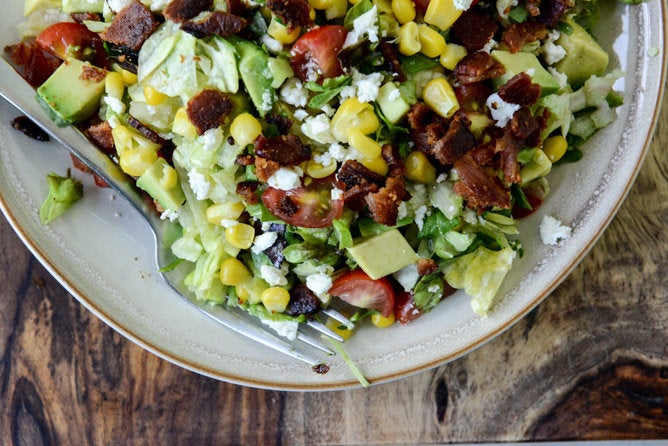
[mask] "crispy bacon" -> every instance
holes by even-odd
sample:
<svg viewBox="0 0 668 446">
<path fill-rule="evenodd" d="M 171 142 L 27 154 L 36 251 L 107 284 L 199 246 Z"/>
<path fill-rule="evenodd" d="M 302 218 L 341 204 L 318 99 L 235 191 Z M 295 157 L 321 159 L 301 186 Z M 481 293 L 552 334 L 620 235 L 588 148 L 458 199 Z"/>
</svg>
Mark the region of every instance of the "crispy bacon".
<svg viewBox="0 0 668 446">
<path fill-rule="evenodd" d="M 535 132 L 539 129 L 539 124 L 527 107 L 523 107 L 514 113 L 514 114 L 510 122 L 510 130 L 514 138 L 521 140 L 526 140 Z"/>
<path fill-rule="evenodd" d="M 111 155 L 116 153 L 115 145 L 112 133 L 111 125 L 106 121 L 91 125 L 84 130 L 84 134 L 98 147 L 107 154 Z"/>
<path fill-rule="evenodd" d="M 278 17 L 279 17 L 289 30 L 299 27 L 310 27 L 314 24 L 310 17 L 310 8 L 308 3 L 304 0 L 267 0 L 265 6 Z"/>
<path fill-rule="evenodd" d="M 183 23 L 195 17 L 201 13 L 209 9 L 213 6 L 213 0 L 171 0 L 165 8 L 163 12 L 164 16 L 169 20 L 176 23 Z"/>
<path fill-rule="evenodd" d="M 286 117 L 273 113 L 265 116 L 265 120 L 268 124 L 276 126 L 277 130 L 279 134 L 284 135 L 288 134 L 293 124 L 292 120 Z"/>
<path fill-rule="evenodd" d="M 519 161 L 518 162 L 519 147 L 515 146 L 511 146 L 502 152 L 500 161 L 505 181 L 512 183 L 520 183 L 521 181 Z"/>
<path fill-rule="evenodd" d="M 545 24 L 548 28 L 552 28 L 556 27 L 561 18 L 571 5 L 573 0 L 542 0 L 539 7 L 540 11 L 539 20 Z"/>
<path fill-rule="evenodd" d="M 386 67 L 396 81 L 400 82 L 404 82 L 406 79 L 399 57 L 399 53 L 396 46 L 388 41 L 387 39 L 383 39 L 380 43 L 379 48 L 385 62 Z"/>
<path fill-rule="evenodd" d="M 452 35 L 457 40 L 470 52 L 479 51 L 492 39 L 498 30 L 499 26 L 489 15 L 483 14 L 473 9 L 469 9 L 460 16 L 455 22 L 452 27 Z"/>
<path fill-rule="evenodd" d="M 260 181 L 266 182 L 274 173 L 280 169 L 280 165 L 278 162 L 264 158 L 260 156 L 255 156 L 254 160 L 255 166 L 255 174 Z"/>
<path fill-rule="evenodd" d="M 525 8 L 533 18 L 540 14 L 540 8 L 541 0 L 526 0 L 525 7 Z"/>
<path fill-rule="evenodd" d="M 398 216 L 398 208 L 402 201 L 411 198 L 406 189 L 405 181 L 403 176 L 388 177 L 385 186 L 380 188 L 378 192 L 366 194 L 365 200 L 373 219 L 377 222 L 389 226 L 395 226 Z"/>
<path fill-rule="evenodd" d="M 294 166 L 310 159 L 311 155 L 311 150 L 309 146 L 302 143 L 299 137 L 293 134 L 268 137 L 259 136 L 254 143 L 256 156 L 262 157 L 275 162 L 282 166 Z"/>
<path fill-rule="evenodd" d="M 511 203 L 509 190 L 505 189 L 498 179 L 490 176 L 479 166 L 474 162 L 470 154 L 466 154 L 455 163 L 454 167 L 460 179 L 454 184 L 454 190 L 466 200 L 469 208 L 482 212 L 495 207 L 502 209 L 509 209 Z"/>
<path fill-rule="evenodd" d="M 423 104 L 416 104 L 408 114 L 408 119 L 412 138 L 416 148 L 443 166 L 450 165 L 465 153 L 475 146 L 475 137 L 469 130 L 470 122 L 463 112 L 457 112 L 449 122 L 431 111 Z"/>
<path fill-rule="evenodd" d="M 85 21 L 102 21 L 102 19 L 101 15 L 97 13 L 85 12 L 81 12 L 79 13 L 74 13 L 70 14 L 73 20 L 74 20 L 79 23 L 83 23 Z"/>
<path fill-rule="evenodd" d="M 417 261 L 417 271 L 420 276 L 425 276 L 430 275 L 436 273 L 439 269 L 438 263 L 430 258 L 422 258 Z"/>
<path fill-rule="evenodd" d="M 531 77 L 524 72 L 521 73 L 516 75 L 498 89 L 498 95 L 506 102 L 527 106 L 536 103 L 541 94 L 541 88 L 539 84 L 532 83 Z"/>
<path fill-rule="evenodd" d="M 374 184 L 378 186 L 384 185 L 385 179 L 383 176 L 372 171 L 356 160 L 345 160 L 336 175 L 336 178 L 340 188 L 345 191 L 357 186 L 365 186 L 370 184 Z"/>
<path fill-rule="evenodd" d="M 457 64 L 454 71 L 458 81 L 462 84 L 468 84 L 498 77 L 505 73 L 505 67 L 496 61 L 486 52 L 475 52 L 467 55 Z"/>
<path fill-rule="evenodd" d="M 259 183 L 255 181 L 245 181 L 237 183 L 236 188 L 236 194 L 242 197 L 247 204 L 251 205 L 259 203 L 259 199 L 255 193 L 259 187 Z"/>
<path fill-rule="evenodd" d="M 504 33 L 503 32 L 502 40 L 509 48 L 510 52 L 515 53 L 521 50 L 523 46 L 527 43 L 533 42 L 537 40 L 541 40 L 547 38 L 547 29 L 544 23 L 536 21 L 528 21 L 521 23 L 511 23 Z"/>
<path fill-rule="evenodd" d="M 388 166 L 390 176 L 402 176 L 405 172 L 405 167 L 402 159 L 399 153 L 399 149 L 395 146 L 390 144 L 384 144 L 381 151 L 381 156 Z"/>
<path fill-rule="evenodd" d="M 19 74 L 32 86 L 36 88 L 46 81 L 51 75 L 61 64 L 62 60 L 41 48 L 35 41 L 25 41 L 17 44 L 5 46 L 4 50 L 7 55 Z"/>
<path fill-rule="evenodd" d="M 185 21 L 180 28 L 197 38 L 202 38 L 214 36 L 224 37 L 237 34 L 243 30 L 247 25 L 246 19 L 223 11 L 215 11 L 206 15 L 203 19 L 196 21 Z"/>
<path fill-rule="evenodd" d="M 213 89 L 207 89 L 202 91 L 188 101 L 186 108 L 186 112 L 189 119 L 196 128 L 199 135 L 203 134 L 208 130 L 222 125 L 232 108 L 232 103 L 228 95 Z"/>
<path fill-rule="evenodd" d="M 122 47 L 126 47 L 134 51 L 138 51 L 146 40 L 157 28 L 159 24 L 152 12 L 147 7 L 137 0 L 133 0 L 130 4 L 117 13 L 108 29 L 99 35 L 106 41 Z"/>
<path fill-rule="evenodd" d="M 451 121 L 444 137 L 435 142 L 431 150 L 432 154 L 436 160 L 443 165 L 448 165 L 453 163 L 467 152 L 474 147 L 476 142 L 475 137 L 469 129 L 470 121 L 463 113 L 457 112 Z"/>
</svg>

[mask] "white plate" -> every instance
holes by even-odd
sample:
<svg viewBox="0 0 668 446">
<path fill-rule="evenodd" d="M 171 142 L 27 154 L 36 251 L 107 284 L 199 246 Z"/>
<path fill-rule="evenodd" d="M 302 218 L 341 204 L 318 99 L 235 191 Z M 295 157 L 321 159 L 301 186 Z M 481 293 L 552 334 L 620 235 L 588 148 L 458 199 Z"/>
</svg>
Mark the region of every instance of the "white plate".
<svg viewBox="0 0 668 446">
<path fill-rule="evenodd" d="M 554 191 L 538 212 L 520 223 L 525 256 L 517 262 L 500 292 L 503 300 L 486 320 L 472 314 L 467 296 L 457 292 L 429 314 L 406 326 L 397 325 L 385 330 L 362 328 L 345 347 L 371 382 L 380 383 L 432 368 L 464 354 L 503 332 L 545 298 L 585 255 L 611 220 L 633 182 L 647 150 L 658 112 L 666 70 L 666 4 L 660 0 L 632 7 L 606 1 L 601 8 L 615 11 L 604 13 L 597 34 L 603 46 L 614 51 L 610 68 L 622 68 L 628 76 L 616 86 L 624 91 L 625 105 L 618 109 L 618 120 L 590 141 L 580 162 L 556 168 L 549 178 Z M 4 103 L 0 104 L 0 202 L 2 210 L 20 237 L 52 274 L 86 307 L 122 334 L 165 359 L 199 373 L 230 382 L 265 388 L 289 390 L 319 390 L 349 388 L 359 385 L 339 357 L 331 359 L 331 370 L 325 375 L 314 374 L 307 366 L 247 341 L 199 314 L 162 283 L 154 270 L 150 232 L 138 215 L 109 190 L 96 188 L 86 179 L 85 198 L 64 216 L 47 227 L 40 224 L 36 211 L 46 194 L 45 175 L 51 171 L 62 174 L 71 166 L 68 154 L 54 143 L 38 143 L 13 130 L 8 123 L 18 114 Z M 553 248 L 542 245 L 537 228 L 541 218 L 548 213 L 573 227 L 572 237 Z M 5 19 L 0 31 L 0 42 L 3 46 L 16 41 L 15 25 L 21 21 L 22 0 L 5 1 Z"/>
</svg>

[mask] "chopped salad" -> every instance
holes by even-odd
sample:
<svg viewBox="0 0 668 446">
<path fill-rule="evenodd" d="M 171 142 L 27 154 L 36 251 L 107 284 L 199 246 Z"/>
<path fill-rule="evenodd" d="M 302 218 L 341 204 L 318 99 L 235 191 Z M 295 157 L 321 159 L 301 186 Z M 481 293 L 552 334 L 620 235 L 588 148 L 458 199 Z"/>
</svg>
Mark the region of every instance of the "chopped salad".
<svg viewBox="0 0 668 446">
<path fill-rule="evenodd" d="M 216 305 L 240 306 L 289 339 L 295 336 L 298 324 L 329 305 L 344 309 L 355 323 L 367 318 L 377 327 L 405 324 L 428 312 L 458 288 L 471 296 L 472 310 L 484 317 L 493 308 L 497 291 L 522 249 L 516 221 L 536 210 L 549 194 L 548 174 L 556 166 L 579 160 L 583 141 L 612 121 L 623 98 L 612 89 L 621 72 L 607 72 L 609 56 L 590 33 L 599 11 L 595 0 L 355 0 L 25 0 L 26 22 L 19 26 L 21 42 L 4 49 L 26 80 L 37 88 L 39 100 L 60 125 L 79 125 L 154 201 L 163 219 L 178 222 L 183 232 L 170 249 L 190 269 L 183 284 L 198 298 Z M 335 330 L 347 337 L 354 328 L 326 321 Z"/>
</svg>

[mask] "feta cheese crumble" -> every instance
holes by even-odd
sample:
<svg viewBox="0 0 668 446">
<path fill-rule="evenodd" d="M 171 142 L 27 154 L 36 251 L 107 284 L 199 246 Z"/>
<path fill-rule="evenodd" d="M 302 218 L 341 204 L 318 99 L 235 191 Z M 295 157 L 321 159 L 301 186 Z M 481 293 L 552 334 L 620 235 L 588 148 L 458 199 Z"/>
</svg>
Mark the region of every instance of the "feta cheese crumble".
<svg viewBox="0 0 668 446">
<path fill-rule="evenodd" d="M 333 282 L 331 277 L 324 273 L 314 273 L 306 276 L 306 284 L 307 288 L 314 292 L 318 297 L 325 295 L 332 286 Z"/>
<path fill-rule="evenodd" d="M 280 91 L 280 97 L 284 102 L 297 107 L 304 107 L 307 105 L 308 93 L 303 84 L 297 78 L 289 78 L 284 84 Z"/>
<path fill-rule="evenodd" d="M 210 184 L 204 175 L 195 169 L 192 169 L 188 174 L 189 183 L 191 188 L 195 194 L 197 200 L 201 201 L 206 199 L 208 195 L 211 186 Z"/>
<path fill-rule="evenodd" d="M 473 0 L 454 0 L 453 3 L 456 10 L 464 11 L 468 10 L 473 2 Z"/>
<path fill-rule="evenodd" d="M 557 30 L 553 30 L 548 32 L 548 38 L 543 46 L 543 54 L 544 58 L 548 65 L 552 65 L 558 62 L 563 59 L 566 55 L 566 50 L 560 45 L 556 44 L 556 40 L 560 37 L 560 32 Z"/>
<path fill-rule="evenodd" d="M 262 323 L 268 326 L 277 332 L 281 336 L 283 336 L 290 340 L 296 339 L 299 326 L 299 323 L 295 321 L 276 321 L 269 319 L 261 319 Z"/>
<path fill-rule="evenodd" d="M 284 271 L 271 265 L 264 264 L 260 266 L 260 276 L 271 286 L 284 286 L 288 284 L 287 279 Z"/>
<path fill-rule="evenodd" d="M 289 190 L 301 187 L 301 178 L 303 174 L 303 170 L 298 167 L 281 167 L 273 174 L 268 178 L 267 183 L 270 186 L 282 190 Z"/>
<path fill-rule="evenodd" d="M 488 97 L 486 104 L 490 110 L 496 126 L 501 128 L 505 127 L 512 118 L 515 112 L 519 110 L 521 106 L 517 104 L 506 102 L 496 93 L 494 93 Z"/>
<path fill-rule="evenodd" d="M 564 225 L 558 220 L 548 215 L 545 215 L 542 220 L 540 226 L 540 233 L 542 241 L 545 245 L 556 245 L 559 240 L 564 239 L 568 239 L 571 235 L 572 229 L 568 226 Z"/>
<path fill-rule="evenodd" d="M 255 237 L 251 251 L 256 254 L 259 254 L 267 249 L 272 247 L 276 241 L 278 237 L 278 233 L 274 231 L 267 231 Z"/>
<path fill-rule="evenodd" d="M 365 34 L 369 41 L 373 43 L 378 42 L 379 38 L 379 29 L 377 25 L 378 19 L 378 9 L 375 4 L 371 9 L 353 20 L 353 29 L 348 32 L 343 47 L 344 49 L 354 45 L 361 41 Z"/>
</svg>

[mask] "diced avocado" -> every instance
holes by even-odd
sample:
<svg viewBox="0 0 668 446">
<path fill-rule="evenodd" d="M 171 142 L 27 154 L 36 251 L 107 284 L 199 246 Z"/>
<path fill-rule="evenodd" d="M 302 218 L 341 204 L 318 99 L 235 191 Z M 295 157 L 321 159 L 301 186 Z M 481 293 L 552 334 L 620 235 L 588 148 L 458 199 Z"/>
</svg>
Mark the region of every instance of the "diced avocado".
<svg viewBox="0 0 668 446">
<path fill-rule="evenodd" d="M 416 262 L 419 258 L 403 236 L 397 229 L 391 229 L 362 241 L 347 249 L 349 254 L 362 270 L 373 279 L 377 279 L 393 273 L 403 268 Z"/>
<path fill-rule="evenodd" d="M 73 59 L 68 59 L 38 88 L 37 92 L 39 101 L 57 125 L 62 126 L 81 123 L 89 118 L 97 111 L 105 86 L 106 71 L 93 66 L 89 63 Z"/>
<path fill-rule="evenodd" d="M 104 0 L 62 0 L 62 6 L 63 12 L 67 13 L 67 14 L 84 12 L 99 13 L 103 13 Z"/>
<path fill-rule="evenodd" d="M 381 86 L 376 100 L 383 114 L 389 122 L 396 124 L 410 109 L 410 105 L 404 100 L 398 87 L 393 82 L 389 82 Z"/>
<path fill-rule="evenodd" d="M 61 4 L 61 0 L 25 0 L 24 7 L 24 16 L 28 16 L 37 10 L 41 9 L 45 9 L 60 8 Z"/>
<path fill-rule="evenodd" d="M 492 58 L 504 66 L 506 70 L 505 74 L 493 80 L 494 87 L 497 88 L 505 83 L 517 74 L 525 72 L 531 76 L 533 82 L 541 86 L 541 96 L 545 96 L 557 92 L 560 88 L 558 83 L 555 79 L 541 64 L 537 57 L 530 53 L 523 52 L 511 53 L 507 51 L 499 50 L 495 50 L 491 52 Z"/>
<path fill-rule="evenodd" d="M 570 84 L 575 89 L 583 85 L 585 81 L 593 75 L 600 76 L 606 70 L 609 60 L 609 55 L 593 38 L 584 28 L 568 17 L 565 21 L 572 28 L 572 33 L 561 32 L 559 39 L 555 42 L 566 50 L 566 56 L 554 65 L 557 70 L 567 76 Z"/>
<path fill-rule="evenodd" d="M 294 73 L 290 65 L 290 63 L 287 58 L 281 57 L 270 57 L 268 60 L 268 66 L 271 71 L 273 75 L 273 80 L 271 86 L 273 88 L 278 88 L 289 78 L 293 77 Z"/>
<path fill-rule="evenodd" d="M 137 180 L 137 186 L 148 193 L 154 199 L 164 208 L 169 210 L 176 211 L 184 203 L 186 198 L 180 186 L 177 173 L 173 167 L 169 165 L 165 159 L 159 157 Z"/>
<path fill-rule="evenodd" d="M 543 150 L 537 149 L 530 161 L 520 170 L 521 182 L 521 187 L 536 179 L 548 175 L 553 165 Z"/>
<path fill-rule="evenodd" d="M 235 41 L 235 46 L 239 56 L 239 72 L 247 91 L 259 113 L 263 116 L 272 109 L 275 98 L 275 90 L 272 86 L 273 78 L 273 74 L 269 67 L 269 56 L 258 46 L 248 41 L 239 39 Z"/>
</svg>

